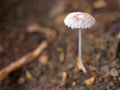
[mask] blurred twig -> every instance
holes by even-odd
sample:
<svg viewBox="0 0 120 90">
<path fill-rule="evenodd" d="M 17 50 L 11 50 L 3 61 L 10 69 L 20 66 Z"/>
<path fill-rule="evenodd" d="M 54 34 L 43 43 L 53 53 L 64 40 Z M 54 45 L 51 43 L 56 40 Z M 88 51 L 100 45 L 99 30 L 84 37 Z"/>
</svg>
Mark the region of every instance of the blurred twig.
<svg viewBox="0 0 120 90">
<path fill-rule="evenodd" d="M 50 29 L 52 28 L 42 26 L 37 23 L 31 23 L 31 24 L 26 27 L 28 28 L 26 28 L 29 33 L 38 32 L 39 33 L 43 33 L 47 38 L 50 43 L 50 41 L 54 41 L 54 39 L 55 39 L 57 35 L 54 29 Z"/>
<path fill-rule="evenodd" d="M 47 47 L 47 41 L 43 41 L 35 50 L 25 55 L 19 59 L 15 60 L 16 61 L 12 63 L 4 68 L 0 71 L 0 81 L 4 79 L 8 74 L 15 70 L 28 63 L 32 61 Z"/>
</svg>

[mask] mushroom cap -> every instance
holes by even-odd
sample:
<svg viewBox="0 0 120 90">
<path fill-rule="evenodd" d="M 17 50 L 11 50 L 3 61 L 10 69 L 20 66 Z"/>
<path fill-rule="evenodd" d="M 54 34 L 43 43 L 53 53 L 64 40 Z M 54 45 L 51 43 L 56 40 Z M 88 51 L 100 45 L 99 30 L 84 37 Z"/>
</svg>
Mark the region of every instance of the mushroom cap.
<svg viewBox="0 0 120 90">
<path fill-rule="evenodd" d="M 81 12 L 73 12 L 69 14 L 65 17 L 64 22 L 67 27 L 73 29 L 86 29 L 92 27 L 95 23 L 96 21 L 94 17 L 87 13 Z"/>
</svg>

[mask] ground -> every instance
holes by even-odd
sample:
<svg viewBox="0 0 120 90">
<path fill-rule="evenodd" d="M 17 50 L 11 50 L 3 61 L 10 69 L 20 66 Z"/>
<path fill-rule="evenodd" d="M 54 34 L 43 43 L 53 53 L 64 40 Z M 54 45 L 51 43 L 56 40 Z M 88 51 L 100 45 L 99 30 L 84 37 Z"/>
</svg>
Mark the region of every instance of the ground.
<svg viewBox="0 0 120 90">
<path fill-rule="evenodd" d="M 1 6 L 0 7 L 0 65 L 0 69 L 2 69 L 19 58 L 35 49 L 42 41 L 47 40 L 49 43 L 48 47 L 43 51 L 41 55 L 32 62 L 23 66 L 17 70 L 13 72 L 3 80 L 0 83 L 0 90 L 120 90 L 120 44 L 119 46 L 120 40 L 120 4 L 119 0 L 112 1 L 112 0 L 70 0 L 38 0 L 7 0 L 3 1 L 0 1 Z M 91 14 L 95 17 L 96 21 L 95 26 L 88 30 L 82 30 L 82 55 L 84 63 L 88 71 L 86 75 L 77 67 L 78 47 L 78 31 L 69 29 L 64 25 L 63 21 L 66 15 L 73 11 L 83 11 Z M 89 85 L 85 84 L 85 80 L 87 80 L 92 77 L 95 77 L 95 80 Z"/>
</svg>

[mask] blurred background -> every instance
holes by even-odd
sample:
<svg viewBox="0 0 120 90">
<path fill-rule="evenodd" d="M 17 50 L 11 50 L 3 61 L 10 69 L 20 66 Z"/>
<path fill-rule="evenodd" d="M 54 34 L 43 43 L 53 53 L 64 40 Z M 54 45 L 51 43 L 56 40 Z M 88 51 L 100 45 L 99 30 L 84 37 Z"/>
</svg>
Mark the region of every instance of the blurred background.
<svg viewBox="0 0 120 90">
<path fill-rule="evenodd" d="M 41 42 L 45 40 L 49 42 L 47 48 L 32 62 L 21 67 L 15 71 L 9 74 L 5 79 L 0 82 L 0 90 L 120 90 L 120 0 L 0 0 L 0 70 L 7 66 L 21 57 L 34 50 Z M 77 62 L 78 52 L 78 31 L 69 29 L 64 25 L 64 19 L 67 14 L 74 11 L 78 11 L 90 13 L 92 15 L 96 18 L 96 23 L 93 28 L 87 30 L 82 30 L 82 55 L 84 63 L 88 71 L 86 75 L 81 71 Z M 90 82 L 88 78 L 96 78 Z M 88 81 L 86 84 L 86 79 Z"/>
</svg>

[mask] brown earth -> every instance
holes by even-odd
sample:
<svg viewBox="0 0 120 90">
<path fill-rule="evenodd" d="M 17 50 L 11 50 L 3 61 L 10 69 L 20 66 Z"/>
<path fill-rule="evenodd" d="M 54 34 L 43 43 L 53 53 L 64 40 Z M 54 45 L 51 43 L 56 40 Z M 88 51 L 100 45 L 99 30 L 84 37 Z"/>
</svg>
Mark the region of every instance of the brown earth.
<svg viewBox="0 0 120 90">
<path fill-rule="evenodd" d="M 0 83 L 0 90 L 120 90 L 120 30 L 120 1 L 118 0 L 78 0 L 45 0 L 47 1 L 41 0 L 6 0 L 4 1 L 0 0 L 0 69 L 1 69 L 8 65 L 15 60 L 19 58 L 33 50 L 44 40 L 48 40 L 50 42 L 48 46 L 37 59 L 28 64 L 13 72 Z M 96 25 L 89 30 L 82 30 L 82 56 L 86 67 L 89 73 L 85 74 L 77 68 L 76 61 L 78 50 L 78 30 L 71 30 L 64 26 L 63 20 L 67 14 L 72 11 L 82 11 L 90 13 L 96 18 Z M 89 85 L 85 85 L 84 81 L 92 77 L 95 77 L 95 80 Z M 65 80 L 63 80 L 64 74 L 66 74 Z"/>
</svg>

